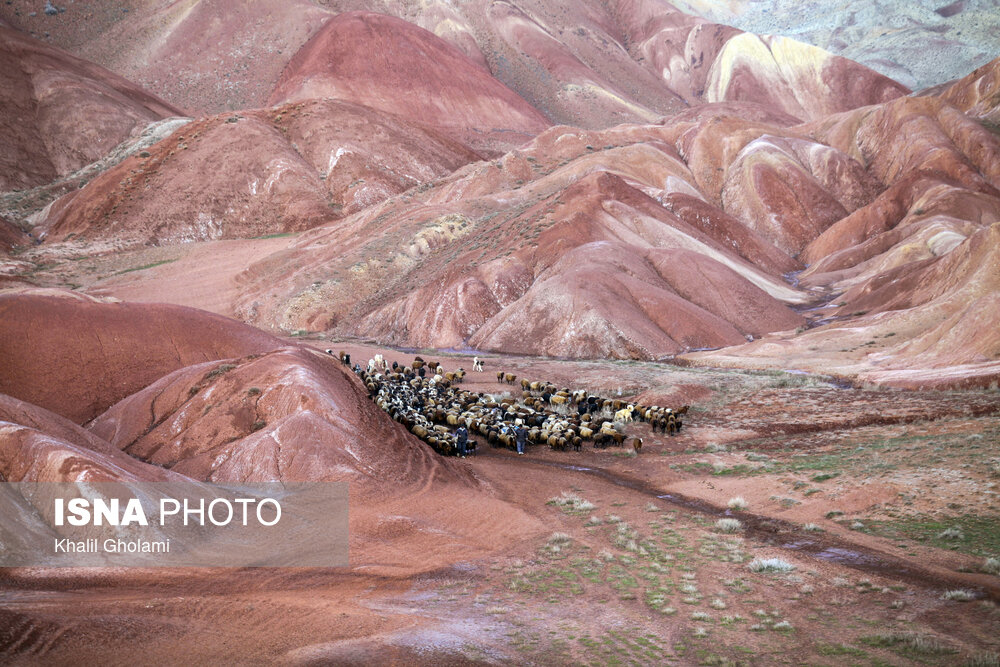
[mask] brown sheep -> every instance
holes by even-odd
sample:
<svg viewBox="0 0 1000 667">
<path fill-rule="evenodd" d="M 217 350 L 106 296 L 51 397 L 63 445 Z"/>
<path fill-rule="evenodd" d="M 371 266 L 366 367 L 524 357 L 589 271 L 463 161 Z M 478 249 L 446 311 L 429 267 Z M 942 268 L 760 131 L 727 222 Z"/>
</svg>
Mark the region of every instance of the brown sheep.
<svg viewBox="0 0 1000 667">
<path fill-rule="evenodd" d="M 642 438 L 635 437 L 632 442 L 632 446 L 635 453 L 637 454 L 640 452 L 643 443 Z"/>
</svg>

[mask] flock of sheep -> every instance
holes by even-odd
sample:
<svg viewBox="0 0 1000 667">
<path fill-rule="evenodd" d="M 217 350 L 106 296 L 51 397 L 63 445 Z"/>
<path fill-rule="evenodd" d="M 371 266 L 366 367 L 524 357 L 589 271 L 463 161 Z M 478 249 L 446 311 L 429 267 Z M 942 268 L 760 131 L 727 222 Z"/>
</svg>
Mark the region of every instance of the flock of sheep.
<svg viewBox="0 0 1000 667">
<path fill-rule="evenodd" d="M 674 435 L 681 429 L 689 406 L 676 409 L 631 404 L 619 399 L 605 399 L 582 390 L 561 389 L 550 383 L 520 380 L 521 397 L 502 397 L 465 390 L 458 387 L 466 373 L 462 368 L 446 373 L 440 364 L 416 357 L 409 366 L 390 363 L 381 355 L 374 355 L 365 368 L 355 363 L 353 370 L 365 384 L 372 399 L 378 406 L 441 454 L 454 456 L 458 451 L 456 429 L 465 425 L 470 436 L 467 447 L 471 451 L 475 449 L 474 436 L 479 435 L 492 446 L 515 449 L 516 428 L 526 428 L 526 444 L 547 445 L 553 449 L 564 450 L 572 447 L 579 452 L 584 441 L 591 440 L 596 448 L 630 445 L 637 454 L 642 446 L 642 438 L 634 437 L 626 443 L 625 427 L 628 422 L 648 421 L 654 430 Z M 517 376 L 502 371 L 497 373 L 497 381 L 517 386 Z M 350 356 L 341 351 L 339 359 L 350 367 Z M 478 357 L 474 362 L 476 369 L 482 369 Z"/>
</svg>

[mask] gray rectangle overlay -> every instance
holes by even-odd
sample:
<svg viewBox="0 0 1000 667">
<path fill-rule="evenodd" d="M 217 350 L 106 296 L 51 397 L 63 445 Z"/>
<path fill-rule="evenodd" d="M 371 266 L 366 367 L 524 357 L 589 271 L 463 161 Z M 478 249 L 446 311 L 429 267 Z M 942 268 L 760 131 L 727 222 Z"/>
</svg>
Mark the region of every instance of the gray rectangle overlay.
<svg viewBox="0 0 1000 667">
<path fill-rule="evenodd" d="M 0 483 L 0 567 L 344 567 L 348 565 L 348 484 L 340 482 L 220 485 L 194 482 L 160 482 Z"/>
</svg>

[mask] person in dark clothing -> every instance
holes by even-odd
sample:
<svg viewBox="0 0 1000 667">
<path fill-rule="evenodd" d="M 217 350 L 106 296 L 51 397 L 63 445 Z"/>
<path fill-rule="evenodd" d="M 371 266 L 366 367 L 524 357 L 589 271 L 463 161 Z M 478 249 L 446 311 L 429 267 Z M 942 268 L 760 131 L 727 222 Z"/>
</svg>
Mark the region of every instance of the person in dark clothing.
<svg viewBox="0 0 1000 667">
<path fill-rule="evenodd" d="M 519 455 L 523 455 L 526 442 L 527 432 L 523 425 L 519 424 L 515 427 L 515 437 L 517 452 Z"/>
<path fill-rule="evenodd" d="M 468 432 L 465 426 L 461 426 L 455 431 L 457 448 L 459 457 L 465 458 L 467 453 Z"/>
</svg>

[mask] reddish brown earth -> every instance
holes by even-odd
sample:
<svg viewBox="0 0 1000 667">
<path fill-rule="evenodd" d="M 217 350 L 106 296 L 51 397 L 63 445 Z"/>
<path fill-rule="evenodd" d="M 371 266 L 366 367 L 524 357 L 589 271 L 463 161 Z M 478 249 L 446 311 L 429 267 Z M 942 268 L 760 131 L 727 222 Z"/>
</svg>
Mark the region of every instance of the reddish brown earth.
<svg viewBox="0 0 1000 667">
<path fill-rule="evenodd" d="M 102 157 L 118 144 L 154 121 L 184 113 L 140 87 L 103 68 L 33 39 L 21 32 L 0 25 L 0 129 L 5 137 L 5 148 L 0 157 L 0 192 L 24 189 L 50 182 Z"/>
<path fill-rule="evenodd" d="M 187 365 L 120 401 L 88 424 L 89 431 L 135 458 L 195 479 L 220 483 L 275 481 L 340 481 L 354 483 L 360 501 L 370 494 L 384 495 L 424 484 L 443 465 L 442 474 L 448 477 L 449 466 L 374 409 L 363 386 L 328 355 L 315 350 L 282 348 L 260 356 Z"/>
<path fill-rule="evenodd" d="M 197 286 L 180 294 L 158 286 L 156 277 L 95 282 L 73 270 L 61 279 L 137 300 L 169 299 L 231 315 L 272 331 L 313 331 L 372 338 L 397 345 L 503 350 L 560 356 L 656 358 L 707 348 L 728 349 L 691 358 L 712 363 L 798 367 L 901 384 L 990 384 L 997 374 L 990 336 L 976 336 L 983 317 L 961 317 L 994 287 L 980 253 L 951 253 L 999 218 L 1000 142 L 983 126 L 936 97 L 920 97 L 859 109 L 803 125 L 759 105 L 725 103 L 687 111 L 659 125 L 628 125 L 601 131 L 553 127 L 499 161 L 472 163 L 406 192 L 397 167 L 369 170 L 376 158 L 345 162 L 343 175 L 331 178 L 349 156 L 331 126 L 314 119 L 336 102 L 296 104 L 230 124 L 220 116 L 204 122 L 208 135 L 239 131 L 238 126 L 282 128 L 280 139 L 314 147 L 295 154 L 307 186 L 280 188 L 263 200 L 243 193 L 246 209 L 216 198 L 218 190 L 232 191 L 260 168 L 234 169 L 195 182 L 201 193 L 190 200 L 166 198 L 163 186 L 142 195 L 135 156 L 78 193 L 97 209 L 63 198 L 48 210 L 48 244 L 28 257 L 36 262 L 81 251 L 76 234 L 119 245 L 136 231 L 133 241 L 179 239 L 197 215 L 213 222 L 193 237 L 242 236 L 319 226 L 242 271 L 234 260 L 192 277 Z M 471 157 L 426 133 L 403 164 L 430 179 Z M 179 180 L 195 166 L 205 169 L 199 151 L 226 149 L 214 140 L 201 148 L 200 124 L 191 130 L 193 140 L 174 137 L 156 146 L 148 163 L 174 158 L 181 141 L 191 141 L 195 152 L 167 172 Z M 983 343 L 956 355 L 931 342 L 949 317 Z M 945 259 L 967 285 L 922 270 L 925 264 Z M 344 217 L 316 213 L 319 195 L 344 202 Z M 113 241 L 91 224 L 102 212 L 122 230 Z M 324 194 L 316 193 L 324 159 L 337 163 Z M 742 349 L 740 342 L 784 330 L 780 345 L 764 340 Z M 803 331 L 809 323 L 833 317 L 838 323 Z M 160 225 L 152 229 L 129 224 L 137 217 Z M 784 276 L 808 266 L 792 287 Z M 280 227 L 255 226 L 273 219 L 281 208 Z M 161 273 L 181 276 L 191 262 Z M 789 309 L 811 303 L 805 318 Z M 204 210 L 224 206 L 217 221 Z M 907 364 L 929 372 L 922 381 Z M 370 144 L 386 146 L 379 130 Z"/>
<path fill-rule="evenodd" d="M 153 243 L 160 245 L 256 236 L 300 231 L 376 203 L 420 183 L 440 177 L 477 158 L 469 149 L 448 139 L 369 108 L 341 102 L 314 100 L 273 109 L 215 116 L 199 120 L 105 172 L 88 185 L 54 202 L 37 220 L 39 233 L 49 240 L 83 239 L 112 240 L 117 247 Z"/>
<path fill-rule="evenodd" d="M 36 247 L 9 224 L 0 243 L 0 479 L 347 480 L 351 486 L 351 567 L 326 571 L 64 571 L 25 569 L 0 572 L 0 663 L 160 662 L 477 664 L 481 663 L 826 664 L 843 655 L 865 662 L 988 660 L 1000 649 L 1000 585 L 986 558 L 1000 556 L 989 522 L 1000 515 L 996 489 L 1000 363 L 1000 141 L 995 131 L 995 62 L 940 90 L 905 98 L 906 88 L 851 62 L 782 37 L 761 37 L 703 21 L 654 0 L 427 3 L 89 3 L 49 15 L 20 1 L 0 6 L 3 19 L 124 74 L 202 117 L 157 128 L 140 149 L 136 119 L 118 150 L 81 154 L 69 179 L 42 135 L 6 139 L 26 157 L 16 178 L 41 185 L 25 193 L 0 193 L 2 215 L 45 239 Z M 647 403 L 691 407 L 680 436 L 654 435 L 645 423 L 626 426 L 643 450 L 530 451 L 524 458 L 481 444 L 476 459 L 442 459 L 377 408 L 353 373 L 302 339 L 366 360 L 377 352 L 408 361 L 391 343 L 470 370 L 472 354 L 486 360 L 486 373 L 469 373 L 466 389 L 517 397 L 519 385 L 497 383 L 496 371 Z M 59 113 L 74 111 L 70 90 L 106 92 L 114 103 L 91 116 L 138 118 L 151 96 L 93 66 L 11 33 L 24 63 L 15 111 L 35 104 L 25 93 L 55 79 Z M 796 568 L 788 574 L 752 573 L 752 557 L 781 557 Z M 547 501 L 571 491 L 594 505 L 574 511 Z M 744 522 L 732 535 L 715 525 L 723 516 Z M 966 603 L 942 597 L 957 588 L 972 591 Z M 726 509 L 733 496 L 747 498 L 747 511 Z M 962 538 L 940 538 L 948 526 L 964 526 Z"/>
<path fill-rule="evenodd" d="M 26 245 L 31 242 L 30 237 L 21 229 L 12 223 L 1 217 L 0 218 L 0 253 L 7 254 L 13 248 Z"/>
<path fill-rule="evenodd" d="M 307 45 L 346 12 L 364 10 L 402 19 L 438 36 L 532 105 L 550 121 L 595 129 L 626 122 L 652 122 L 692 104 L 723 101 L 762 102 L 804 120 L 905 94 L 907 88 L 855 62 L 787 38 L 760 37 L 698 18 L 657 0 L 580 1 L 564 7 L 539 0 L 494 3 L 483 0 L 457 5 L 442 0 L 415 5 L 399 0 L 372 2 L 329 0 L 321 4 L 270 1 L 252 8 L 238 2 L 178 4 L 166 2 L 136 2 L 126 14 L 120 5 L 103 0 L 48 17 L 26 0 L 0 7 L 0 14 L 17 27 L 41 34 L 82 57 L 98 62 L 185 108 L 205 114 L 264 105 L 288 64 L 311 49 Z M 366 71 L 378 58 L 360 63 Z M 422 72 L 436 65 L 424 62 Z"/>
<path fill-rule="evenodd" d="M 584 137 L 557 127 L 498 164 L 483 164 L 460 172 L 424 194 L 413 192 L 301 238 L 292 248 L 299 269 L 288 277 L 275 278 L 289 266 L 275 256 L 247 269 L 237 313 L 255 323 L 277 322 L 286 331 L 331 329 L 405 345 L 497 349 L 564 356 L 626 356 L 654 358 L 688 349 L 738 343 L 744 335 L 761 335 L 767 327 L 794 328 L 804 321 L 777 300 L 801 301 L 806 297 L 743 259 L 713 237 L 719 227 L 704 232 L 682 221 L 651 199 L 666 184 L 694 181 L 672 148 L 660 141 L 645 143 L 666 132 L 656 127 L 635 127 Z M 586 142 L 617 142 L 598 154 Z M 517 183 L 534 176 L 530 186 Z M 512 197 L 522 203 L 511 208 Z"/>
<path fill-rule="evenodd" d="M 1000 124 L 1000 59 L 995 59 L 972 72 L 947 88 L 941 95 L 942 99 L 967 114 L 995 127 Z"/>
<path fill-rule="evenodd" d="M 383 15 L 363 12 L 352 12 L 339 15 L 327 22 L 289 62 L 268 101 L 269 106 L 317 98 L 331 98 L 360 104 L 403 117 L 408 121 L 432 127 L 475 148 L 495 152 L 519 145 L 548 126 L 549 122 L 529 104 L 454 46 L 431 33 L 403 20 Z"/>
<path fill-rule="evenodd" d="M 40 290 L 0 295 L 0 349 L 5 362 L 0 378 L 0 392 L 55 412 L 79 424 L 90 420 L 112 405 L 172 370 L 200 362 L 268 351 L 281 345 L 278 340 L 258 330 L 221 317 L 183 307 L 161 304 L 102 303 L 92 297 L 71 293 Z"/>
<path fill-rule="evenodd" d="M 3 432 L 0 438 L 0 469 L 6 481 L 17 482 L 145 481 L 172 481 L 180 478 L 158 467 L 142 463 L 70 421 L 44 409 L 0 393 L 0 428 Z"/>
<path fill-rule="evenodd" d="M 502 391 L 492 371 L 499 368 L 610 394 L 617 385 L 666 397 L 675 388 L 697 405 L 680 436 L 653 436 L 643 423 L 628 427 L 647 441 L 635 459 L 616 451 L 553 452 L 533 447 L 523 459 L 488 447 L 465 462 L 432 455 L 365 399 L 359 383 L 328 355 L 299 346 L 233 362 L 233 369 L 205 378 L 222 360 L 178 370 L 113 407 L 87 430 L 13 399 L 0 400 L 3 433 L 40 429 L 64 440 L 58 456 L 72 451 L 82 475 L 107 474 L 86 462 L 112 438 L 141 472 L 142 450 L 158 442 L 160 462 L 199 476 L 344 478 L 342 455 L 355 451 L 351 481 L 351 523 L 351 568 L 343 570 L 4 570 L 0 583 L 4 590 L 0 655 L 15 662 L 127 659 L 263 662 L 404 662 L 408 664 L 559 663 L 604 660 L 602 643 L 640 663 L 698 664 L 712 655 L 755 665 L 820 661 L 834 649 L 909 665 L 911 657 L 866 642 L 879 632 L 911 632 L 944 646 L 943 663 L 995 651 L 999 619 L 993 603 L 942 601 L 944 589 L 966 588 L 1000 596 L 995 576 L 975 572 L 982 558 L 848 528 L 846 524 L 943 511 L 960 514 L 974 502 L 978 514 L 1000 511 L 987 471 L 996 446 L 980 436 L 998 429 L 996 393 L 887 392 L 838 389 L 819 380 L 601 361 L 575 362 L 486 355 L 487 373 L 469 373 L 467 389 Z M 197 462 L 206 445 L 219 446 L 235 434 L 234 454 L 276 438 L 304 446 L 310 463 L 286 470 L 270 464 L 210 470 Z M 735 494 L 749 501 L 741 534 L 720 536 L 711 526 Z M 246 385 L 261 385 L 255 408 L 269 420 L 259 440 L 245 433 Z M 840 462 L 832 480 L 817 482 L 784 466 L 831 458 Z M 788 575 L 752 574 L 746 567 L 752 557 L 779 557 L 797 568 Z M 666 600 L 678 611 L 663 614 L 645 592 L 659 576 L 670 582 Z M 545 502 L 570 491 L 594 505 L 582 513 L 566 512 Z M 654 569 L 648 555 L 614 536 L 628 533 L 669 555 Z M 362 360 L 378 351 L 403 362 L 409 354 L 346 343 L 334 346 Z M 907 500 L 915 476 L 937 475 L 936 493 Z M 309 450 L 309 422 L 324 425 L 335 446 Z M 711 466 L 761 466 L 754 474 L 710 475 Z M 4 439 L 4 451 L 35 452 L 36 443 L 18 438 Z M 621 588 L 620 572 L 640 574 L 635 595 Z M 447 368 L 472 365 L 468 356 L 438 355 Z M 645 653 L 618 638 L 623 634 L 647 638 Z M 597 555 L 612 562 L 575 575 Z M 360 424 L 364 429 L 340 441 L 337 432 Z M 681 602 L 683 585 L 698 591 L 691 602 Z M 947 443 L 942 456 L 920 442 Z M 554 584 L 560 577 L 576 583 L 572 592 Z M 823 532 L 803 531 L 802 522 L 815 522 Z M 843 519 L 825 517 L 831 506 L 845 513 Z M 257 461 L 273 462 L 274 446 Z M 768 629 L 783 620 L 791 630 Z"/>
<path fill-rule="evenodd" d="M 50 41 L 87 60 L 96 62 L 191 112 L 205 115 L 263 105 L 286 62 L 329 16 L 328 12 L 304 0 L 271 0 L 251 6 L 241 2 L 179 4 L 174 2 L 130 1 L 125 3 L 89 2 L 83 6 L 59 5 L 66 11 L 47 16 L 35 2 L 22 0 L 3 7 L 2 16 L 14 27 Z"/>
</svg>

